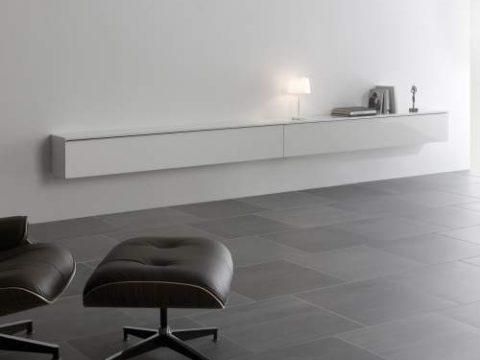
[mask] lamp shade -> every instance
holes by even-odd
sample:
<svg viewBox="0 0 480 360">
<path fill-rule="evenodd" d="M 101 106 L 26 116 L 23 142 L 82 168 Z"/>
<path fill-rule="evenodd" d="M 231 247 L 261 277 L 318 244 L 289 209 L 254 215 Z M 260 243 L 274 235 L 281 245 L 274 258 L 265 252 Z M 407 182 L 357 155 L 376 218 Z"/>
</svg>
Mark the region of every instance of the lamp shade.
<svg viewBox="0 0 480 360">
<path fill-rule="evenodd" d="M 311 94 L 311 88 L 310 79 L 306 77 L 298 77 L 300 78 L 295 78 L 293 79 L 289 82 L 287 92 L 290 94 L 294 95 L 298 95 Z"/>
</svg>

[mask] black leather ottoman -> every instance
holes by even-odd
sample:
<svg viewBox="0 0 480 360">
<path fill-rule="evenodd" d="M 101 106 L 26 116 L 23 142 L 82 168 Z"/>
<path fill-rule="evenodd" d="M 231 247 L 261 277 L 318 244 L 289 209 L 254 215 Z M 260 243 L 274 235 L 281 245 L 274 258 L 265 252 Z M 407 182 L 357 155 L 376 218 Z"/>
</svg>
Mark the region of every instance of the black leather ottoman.
<svg viewBox="0 0 480 360">
<path fill-rule="evenodd" d="M 86 284 L 83 295 L 83 302 L 86 307 L 160 308 L 160 326 L 158 330 L 129 327 L 124 327 L 124 339 L 131 335 L 145 339 L 135 345 L 107 359 L 128 359 L 161 347 L 168 347 L 192 359 L 208 359 L 182 341 L 210 335 L 217 341 L 218 329 L 214 328 L 181 330 L 171 330 L 168 325 L 167 316 L 167 308 L 224 308 L 229 290 L 233 273 L 233 264 L 230 252 L 223 244 L 213 240 L 202 238 L 181 238 L 143 237 L 125 241 L 114 248 L 98 266 Z"/>
</svg>

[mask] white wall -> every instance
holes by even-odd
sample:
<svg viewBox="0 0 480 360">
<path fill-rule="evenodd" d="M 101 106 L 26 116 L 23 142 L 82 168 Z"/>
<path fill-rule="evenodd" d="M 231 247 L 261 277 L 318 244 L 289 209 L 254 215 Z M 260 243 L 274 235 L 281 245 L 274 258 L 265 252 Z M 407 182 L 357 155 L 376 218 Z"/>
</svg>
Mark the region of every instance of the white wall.
<svg viewBox="0 0 480 360">
<path fill-rule="evenodd" d="M 469 164 L 469 21 L 470 0 L 101 0 L 0 0 L 0 216 L 21 213 L 29 214 L 34 222 L 271 192 L 467 168 Z M 434 144 L 419 148 L 365 152 L 138 174 L 68 181 L 50 177 L 48 135 L 55 132 L 89 128 L 115 128 L 153 125 L 172 122 L 207 122 L 221 120 L 257 119 L 268 116 L 288 116 L 294 112 L 294 100 L 281 93 L 285 82 L 293 74 L 310 75 L 314 92 L 305 105 L 305 112 L 326 113 L 334 106 L 358 103 L 363 93 L 375 84 L 394 84 L 397 88 L 400 111 L 408 109 L 410 85 L 415 82 L 420 90 L 417 104 L 423 109 L 445 109 L 451 111 L 451 141 L 447 144 Z"/>
<path fill-rule="evenodd" d="M 472 146 L 471 161 L 471 166 L 474 173 L 480 174 L 480 0 L 471 0 L 471 122 L 471 142 Z"/>
</svg>

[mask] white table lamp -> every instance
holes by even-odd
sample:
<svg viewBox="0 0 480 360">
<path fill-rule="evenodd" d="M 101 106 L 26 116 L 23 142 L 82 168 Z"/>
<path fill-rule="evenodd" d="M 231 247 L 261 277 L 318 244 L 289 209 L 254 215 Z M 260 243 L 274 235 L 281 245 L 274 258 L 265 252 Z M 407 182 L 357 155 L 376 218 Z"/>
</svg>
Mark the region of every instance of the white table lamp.
<svg viewBox="0 0 480 360">
<path fill-rule="evenodd" d="M 301 96 L 311 94 L 311 88 L 310 79 L 306 77 L 293 78 L 288 85 L 287 93 L 297 96 L 297 116 L 292 119 L 296 120 L 300 119 L 301 111 Z"/>
</svg>

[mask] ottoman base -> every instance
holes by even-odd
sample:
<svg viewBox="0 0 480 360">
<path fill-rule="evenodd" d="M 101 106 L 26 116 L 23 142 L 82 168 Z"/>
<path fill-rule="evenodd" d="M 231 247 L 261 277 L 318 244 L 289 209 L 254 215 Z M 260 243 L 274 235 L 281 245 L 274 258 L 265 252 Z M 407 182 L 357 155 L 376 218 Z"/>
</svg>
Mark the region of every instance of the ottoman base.
<svg viewBox="0 0 480 360">
<path fill-rule="evenodd" d="M 127 349 L 111 356 L 106 360 L 118 360 L 129 359 L 154 350 L 162 347 L 166 347 L 181 354 L 190 359 L 195 360 L 209 360 L 208 358 L 185 343 L 184 340 L 190 340 L 207 336 L 213 336 L 213 340 L 216 341 L 218 337 L 218 328 L 208 328 L 177 330 L 173 330 L 168 326 L 167 315 L 167 309 L 160 309 L 160 327 L 158 330 L 133 327 L 124 327 L 123 332 L 125 342 L 129 335 L 141 338 L 143 340 Z"/>
</svg>

